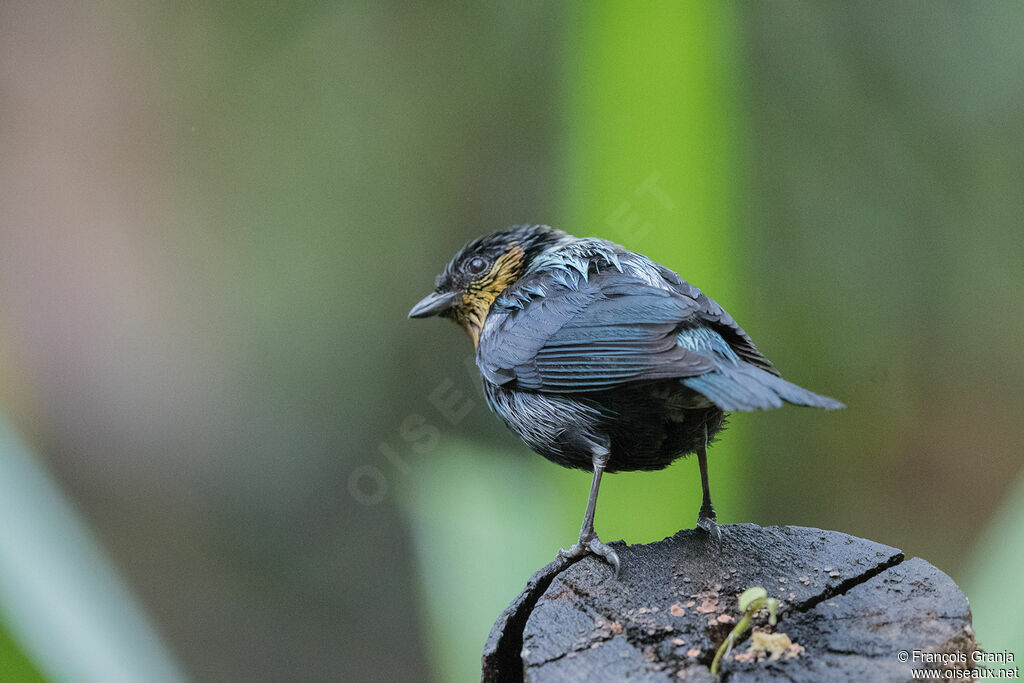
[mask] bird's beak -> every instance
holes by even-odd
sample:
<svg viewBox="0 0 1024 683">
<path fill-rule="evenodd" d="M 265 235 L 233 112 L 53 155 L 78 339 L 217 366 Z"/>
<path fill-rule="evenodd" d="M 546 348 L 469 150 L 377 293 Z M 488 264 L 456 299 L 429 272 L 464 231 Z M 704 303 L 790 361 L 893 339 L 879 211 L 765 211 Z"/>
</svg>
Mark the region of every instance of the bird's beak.
<svg viewBox="0 0 1024 683">
<path fill-rule="evenodd" d="M 412 308 L 408 315 L 409 318 L 423 318 L 437 315 L 455 306 L 459 301 L 461 294 L 457 292 L 438 293 L 434 292 L 425 297 Z"/>
</svg>

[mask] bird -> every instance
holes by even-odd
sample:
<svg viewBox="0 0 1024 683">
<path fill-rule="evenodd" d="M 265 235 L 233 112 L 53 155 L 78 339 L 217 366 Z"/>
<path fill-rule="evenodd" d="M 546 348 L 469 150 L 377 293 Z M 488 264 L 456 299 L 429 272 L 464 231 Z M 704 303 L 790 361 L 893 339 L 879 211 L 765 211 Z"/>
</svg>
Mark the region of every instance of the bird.
<svg viewBox="0 0 1024 683">
<path fill-rule="evenodd" d="M 784 403 L 828 409 L 844 408 L 841 402 L 789 383 L 720 305 L 667 267 L 611 241 L 592 237 L 579 238 L 546 225 L 515 225 L 472 240 L 460 249 L 435 280 L 435 290 L 410 309 L 409 318 L 443 317 L 457 323 L 471 339 L 487 405 L 530 448 L 555 464 L 592 473 L 591 486 L 578 541 L 558 556 L 575 560 L 593 553 L 608 562 L 618 577 L 621 564 L 617 552 L 599 538 L 593 521 L 603 473 L 661 470 L 682 456 L 697 454 L 703 494 L 696 527 L 721 540 L 709 485 L 707 453 L 709 443 L 723 430 L 728 412 L 780 408 Z"/>
</svg>

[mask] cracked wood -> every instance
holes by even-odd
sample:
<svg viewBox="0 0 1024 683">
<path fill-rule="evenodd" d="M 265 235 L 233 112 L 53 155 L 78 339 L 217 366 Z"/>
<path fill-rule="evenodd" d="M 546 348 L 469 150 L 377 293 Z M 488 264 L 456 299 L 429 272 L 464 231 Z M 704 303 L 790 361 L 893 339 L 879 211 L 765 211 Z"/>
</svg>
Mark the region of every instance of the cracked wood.
<svg viewBox="0 0 1024 683">
<path fill-rule="evenodd" d="M 722 680 L 751 681 L 784 678 L 791 680 L 907 680 L 911 665 L 897 661 L 899 649 L 970 653 L 975 647 L 966 598 L 947 576 L 920 558 L 906 561 L 900 550 L 841 533 L 801 527 L 762 527 L 746 524 L 722 526 L 723 540 L 716 544 L 701 532 L 686 530 L 655 544 L 628 546 L 616 544 L 624 567 L 617 582 L 608 566 L 593 557 L 574 562 L 559 559 L 536 573 L 523 592 L 498 619 L 483 653 L 483 681 L 666 680 L 713 680 L 708 668 L 716 650 L 738 617 L 736 598 L 745 589 L 759 584 L 782 603 L 778 629 L 805 649 L 796 657 L 769 662 L 740 662 L 730 656 L 723 665 Z M 740 641 L 733 653 L 744 652 L 748 643 Z"/>
</svg>

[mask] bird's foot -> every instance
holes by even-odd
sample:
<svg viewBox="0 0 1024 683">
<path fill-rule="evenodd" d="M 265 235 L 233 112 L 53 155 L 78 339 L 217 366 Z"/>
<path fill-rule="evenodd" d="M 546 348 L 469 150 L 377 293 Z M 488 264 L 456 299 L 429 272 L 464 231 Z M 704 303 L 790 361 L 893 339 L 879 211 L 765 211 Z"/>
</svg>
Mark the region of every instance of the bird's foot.
<svg viewBox="0 0 1024 683">
<path fill-rule="evenodd" d="M 697 528 L 703 529 L 716 541 L 721 541 L 721 532 L 717 524 L 717 517 L 713 508 L 706 507 L 702 507 L 700 511 L 697 523 Z"/>
<path fill-rule="evenodd" d="M 567 549 L 560 549 L 558 553 L 558 557 L 569 559 L 576 559 L 581 558 L 589 554 L 593 554 L 601 557 L 611 565 L 615 577 L 618 577 L 620 569 L 620 561 L 618 555 L 615 550 L 603 542 L 595 535 L 588 537 L 581 537 L 578 543 Z"/>
</svg>

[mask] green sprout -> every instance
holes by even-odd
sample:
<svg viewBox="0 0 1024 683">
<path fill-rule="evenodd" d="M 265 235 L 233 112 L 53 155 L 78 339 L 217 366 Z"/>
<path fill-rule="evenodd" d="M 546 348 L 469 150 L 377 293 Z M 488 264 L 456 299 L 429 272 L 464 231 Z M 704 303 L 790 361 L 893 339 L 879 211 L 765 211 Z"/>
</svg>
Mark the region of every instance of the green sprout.
<svg viewBox="0 0 1024 683">
<path fill-rule="evenodd" d="M 718 649 L 711 666 L 711 674 L 717 675 L 721 658 L 730 652 L 735 643 L 746 630 L 751 627 L 755 615 L 763 607 L 767 607 L 769 612 L 769 625 L 774 626 L 777 622 L 778 599 L 769 598 L 766 589 L 762 587 L 751 587 L 740 595 L 738 601 L 739 610 L 744 613 L 742 617 L 728 635 Z"/>
</svg>

